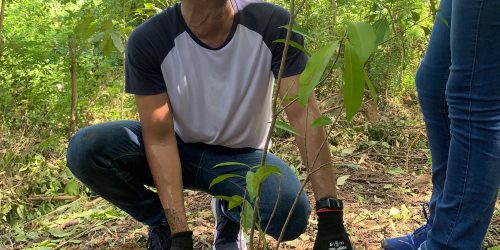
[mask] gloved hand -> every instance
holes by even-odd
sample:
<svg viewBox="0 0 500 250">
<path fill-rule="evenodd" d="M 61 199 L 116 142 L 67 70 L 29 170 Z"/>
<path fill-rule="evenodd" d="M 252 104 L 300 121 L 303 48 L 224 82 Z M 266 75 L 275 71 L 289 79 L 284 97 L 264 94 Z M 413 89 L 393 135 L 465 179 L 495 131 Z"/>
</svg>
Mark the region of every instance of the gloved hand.
<svg viewBox="0 0 500 250">
<path fill-rule="evenodd" d="M 342 210 L 325 208 L 317 211 L 318 219 L 318 230 L 316 239 L 315 244 L 313 250 L 352 250 L 352 246 L 347 233 L 344 227 L 343 222 L 343 214 Z"/>
<path fill-rule="evenodd" d="M 193 250 L 193 241 L 192 237 L 193 235 L 192 231 L 188 231 L 186 232 L 182 232 L 173 234 L 171 237 L 171 250 Z"/>
</svg>

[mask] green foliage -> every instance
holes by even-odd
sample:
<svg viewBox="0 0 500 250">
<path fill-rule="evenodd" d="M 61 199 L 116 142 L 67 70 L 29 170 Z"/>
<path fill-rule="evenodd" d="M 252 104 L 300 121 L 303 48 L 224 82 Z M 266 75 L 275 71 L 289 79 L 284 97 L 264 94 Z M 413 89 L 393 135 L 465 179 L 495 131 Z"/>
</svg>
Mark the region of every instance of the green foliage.
<svg viewBox="0 0 500 250">
<path fill-rule="evenodd" d="M 284 121 L 280 120 L 279 119 L 276 123 L 275 127 L 279 129 L 283 130 L 295 135 L 299 135 L 298 134 L 295 128 L 294 129 L 291 125 Z"/>
<path fill-rule="evenodd" d="M 338 42 L 331 42 L 312 55 L 309 59 L 306 67 L 304 71 L 300 76 L 299 95 L 299 100 L 303 107 L 305 106 L 310 96 L 313 92 L 315 88 L 320 82 L 322 75 L 323 77 L 324 72 L 336 50 L 338 49 Z"/>
<path fill-rule="evenodd" d="M 81 197 L 90 193 L 66 169 L 64 156 L 68 140 L 67 135 L 71 101 L 68 50 L 68 39 L 74 39 L 77 47 L 79 110 L 78 127 L 109 120 L 135 119 L 135 108 L 131 98 L 123 96 L 123 54 L 128 36 L 134 28 L 176 0 L 103 1 L 14 0 L 8 2 L 4 33 L 5 47 L 0 66 L 0 246 L 5 232 L 12 232 L 17 242 L 37 242 L 31 248 L 46 249 L 57 247 L 59 237 L 68 234 L 75 235 L 73 229 L 58 231 L 46 221 L 37 233 L 25 230 L 23 223 L 39 218 L 67 202 L 60 201 L 29 201 L 33 195 L 51 196 L 64 195 Z M 310 56 L 307 68 L 300 80 L 299 102 L 304 106 L 314 90 L 320 99 L 327 99 L 343 90 L 345 109 L 348 119 L 352 119 L 363 104 L 364 93 L 367 87 L 373 99 L 377 102 L 377 92 L 398 95 L 413 93 L 413 73 L 418 65 L 431 29 L 432 19 L 425 1 L 401 0 L 368 1 L 364 0 L 337 1 L 336 10 L 332 11 L 331 1 L 306 2 L 292 31 L 305 36 L 306 48 L 295 43 L 290 46 L 306 51 Z M 279 171 L 273 166 L 250 167 L 240 163 L 232 162 L 219 164 L 213 167 L 247 166 L 251 170 L 247 176 L 222 176 L 212 186 L 229 178 L 246 178 L 248 191 L 246 196 L 218 197 L 229 202 L 230 208 L 242 207 L 242 219 L 246 229 L 251 228 L 253 208 L 260 184 L 273 174 L 279 175 Z M 383 142 L 393 148 L 395 129 L 383 128 L 367 128 L 366 134 L 371 140 Z M 125 216 L 115 210 L 103 211 L 92 210 L 76 220 L 109 220 Z M 275 126 L 282 136 L 291 136 L 298 132 L 282 119 Z M 313 127 L 332 125 L 332 119 L 326 114 L 312 122 Z M 346 154 L 352 154 L 363 145 L 339 150 Z M 389 174 L 399 175 L 400 166 L 386 169 Z M 343 104 L 335 100 L 328 106 L 338 106 Z M 274 0 L 286 7 L 289 1 Z M 381 98 L 380 104 L 384 105 L 385 99 Z M 351 135 L 347 131 L 344 137 Z"/>
</svg>

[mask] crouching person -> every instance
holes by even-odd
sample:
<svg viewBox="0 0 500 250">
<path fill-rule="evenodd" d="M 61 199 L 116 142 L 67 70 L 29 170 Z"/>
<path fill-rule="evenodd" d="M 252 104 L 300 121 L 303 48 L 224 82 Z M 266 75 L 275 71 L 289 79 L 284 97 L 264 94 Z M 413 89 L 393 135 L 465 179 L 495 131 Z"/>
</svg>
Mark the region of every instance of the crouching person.
<svg viewBox="0 0 500 250">
<path fill-rule="evenodd" d="M 251 167 L 259 165 L 263 153 L 267 153 L 267 165 L 277 166 L 282 174 L 272 174 L 263 184 L 259 203 L 260 215 L 259 226 L 275 239 L 279 237 L 296 196 L 300 196 L 282 240 L 294 240 L 305 231 L 311 209 L 306 195 L 300 192 L 300 183 L 290 167 L 275 155 L 263 151 L 272 116 L 272 96 L 274 79 L 278 76 L 284 45 L 273 41 L 285 38 L 286 30 L 279 27 L 289 23 L 289 13 L 282 7 L 256 0 L 183 0 L 150 19 L 136 29 L 129 38 L 126 56 L 126 92 L 135 95 L 140 121 L 118 121 L 95 125 L 81 130 L 71 139 L 67 153 L 67 165 L 75 176 L 94 192 L 129 214 L 135 219 L 149 226 L 148 249 L 192 249 L 192 234 L 187 223 L 182 189 L 200 190 L 215 196 L 245 196 L 246 183 L 244 177 Z M 307 167 L 316 171 L 311 178 L 315 195 L 319 224 L 315 249 L 352 249 L 342 219 L 342 202 L 336 198 L 334 169 L 327 164 L 331 161 L 328 147 L 320 147 L 326 135 L 323 129 L 309 126 L 320 114 L 314 96 L 310 98 L 307 110 L 296 103 L 287 103 L 285 96 L 297 95 L 299 74 L 304 70 L 307 58 L 299 49 L 291 48 L 288 52 L 279 91 L 289 120 L 298 131 L 296 140 L 303 159 L 317 159 L 316 164 Z M 229 209 L 227 202 L 214 199 L 211 204 L 216 217 L 215 249 L 246 249 L 240 228 L 240 207 Z M 214 179 L 225 174 L 236 175 L 209 188 Z M 226 162 L 244 163 L 218 168 L 213 166 Z M 292 41 L 303 43 L 301 35 L 293 34 Z M 150 191 L 145 185 L 157 187 L 158 193 Z"/>
</svg>

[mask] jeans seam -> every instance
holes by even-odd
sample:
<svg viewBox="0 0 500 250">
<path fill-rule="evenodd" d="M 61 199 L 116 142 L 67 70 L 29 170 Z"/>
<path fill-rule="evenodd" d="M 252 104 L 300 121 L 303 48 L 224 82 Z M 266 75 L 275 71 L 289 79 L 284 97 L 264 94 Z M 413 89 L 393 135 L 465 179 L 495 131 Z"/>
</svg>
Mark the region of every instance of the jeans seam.
<svg viewBox="0 0 500 250">
<path fill-rule="evenodd" d="M 465 178 L 460 197 L 459 207 L 454 219 L 452 223 L 451 230 L 446 241 L 445 248 L 446 250 L 450 242 L 451 237 L 453 234 L 456 228 L 455 226 L 460 215 L 462 210 L 463 201 L 467 184 L 467 177 L 470 166 L 471 142 L 471 131 L 472 127 L 471 123 L 471 119 L 472 101 L 471 102 L 472 95 L 473 83 L 475 74 L 474 74 L 476 66 L 477 60 L 477 49 L 479 33 L 479 28 L 481 16 L 484 4 L 484 0 L 480 4 L 479 11 L 477 19 L 474 49 L 474 57 L 471 70 L 471 76 L 469 82 L 469 89 L 468 98 L 469 102 L 468 113 L 468 145 L 466 158 Z"/>
</svg>

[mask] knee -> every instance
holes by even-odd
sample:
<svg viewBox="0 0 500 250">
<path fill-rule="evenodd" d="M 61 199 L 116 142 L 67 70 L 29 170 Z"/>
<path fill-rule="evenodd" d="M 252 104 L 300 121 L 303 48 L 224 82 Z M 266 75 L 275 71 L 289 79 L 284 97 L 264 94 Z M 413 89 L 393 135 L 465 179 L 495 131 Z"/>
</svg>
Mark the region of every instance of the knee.
<svg viewBox="0 0 500 250">
<path fill-rule="evenodd" d="M 86 177 L 88 172 L 87 169 L 92 167 L 96 153 L 102 151 L 104 146 L 98 143 L 99 134 L 102 133 L 94 126 L 90 126 L 92 127 L 87 127 L 80 130 L 72 137 L 68 145 L 66 156 L 66 164 L 70 171 L 79 179 L 83 181 Z"/>
<path fill-rule="evenodd" d="M 292 216 L 285 230 L 283 237 L 283 241 L 288 241 L 296 239 L 302 234 L 306 231 L 308 225 L 308 221 L 311 211 L 311 209 L 306 195 L 303 193 L 300 198 L 292 214 Z M 283 218 L 283 223 L 284 223 L 288 214 L 287 212 Z"/>
</svg>

